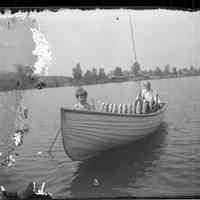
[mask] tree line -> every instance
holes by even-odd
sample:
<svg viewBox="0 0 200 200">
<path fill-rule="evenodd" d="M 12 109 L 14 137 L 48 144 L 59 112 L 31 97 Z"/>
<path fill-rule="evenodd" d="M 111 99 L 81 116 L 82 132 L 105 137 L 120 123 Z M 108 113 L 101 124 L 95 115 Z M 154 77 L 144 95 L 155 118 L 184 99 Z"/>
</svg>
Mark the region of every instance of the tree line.
<svg viewBox="0 0 200 200">
<path fill-rule="evenodd" d="M 35 74 L 34 72 L 35 70 L 33 66 L 29 66 L 20 64 L 16 64 L 15 67 L 15 71 L 11 72 L 7 72 L 3 71 L 0 72 L 0 91 L 16 90 L 31 89 L 36 88 L 41 89 L 45 87 L 59 87 L 72 84 L 72 79 L 71 77 L 61 76 L 40 76 Z"/>
<path fill-rule="evenodd" d="M 0 74 L 0 91 L 5 91 L 17 89 L 25 89 L 34 88 L 34 85 L 38 82 L 39 78 L 39 77 L 33 75 L 34 73 L 34 68 L 33 68 L 29 66 L 25 66 L 20 64 L 16 64 L 15 67 L 15 71 L 13 72 L 9 72 L 1 71 Z"/>
<path fill-rule="evenodd" d="M 104 81 L 107 80 L 107 76 L 104 70 L 104 68 L 100 68 L 98 69 L 94 67 L 93 66 L 92 70 L 87 69 L 85 73 L 84 74 L 81 68 L 80 63 L 77 63 L 75 67 L 72 70 L 73 79 L 75 82 L 78 81 L 82 81 L 87 84 L 92 83 L 96 83 L 100 81 Z"/>
<path fill-rule="evenodd" d="M 140 64 L 136 61 L 130 68 L 129 70 L 123 70 L 122 67 L 117 66 L 112 70 L 107 73 L 105 73 L 104 67 L 98 68 L 93 67 L 91 70 L 87 69 L 84 73 L 79 62 L 72 70 L 72 77 L 60 76 L 45 76 L 43 77 L 34 75 L 34 67 L 21 65 L 17 63 L 15 72 L 0 72 L 0 91 L 4 91 L 16 89 L 28 89 L 37 88 L 38 84 L 43 83 L 46 85 L 43 87 L 56 87 L 76 85 L 83 84 L 90 84 L 111 82 L 120 81 L 134 80 L 134 77 L 142 77 L 142 79 L 163 78 L 169 77 L 194 76 L 200 76 L 200 69 L 193 66 L 182 68 L 172 67 L 168 64 L 162 69 L 158 66 L 153 69 L 146 70 L 142 70 Z"/>
<path fill-rule="evenodd" d="M 82 82 L 87 84 L 92 83 L 104 82 L 108 81 L 113 78 L 134 77 L 144 76 L 147 77 L 151 78 L 155 76 L 160 77 L 165 77 L 172 76 L 174 77 L 179 76 L 200 75 L 200 68 L 196 68 L 193 66 L 183 68 L 171 67 L 169 64 L 165 65 L 163 69 L 162 69 L 158 66 L 153 69 L 146 70 L 142 70 L 140 64 L 136 61 L 130 68 L 130 70 L 127 70 L 123 71 L 122 67 L 117 66 L 106 74 L 104 68 L 100 68 L 98 69 L 94 67 L 93 66 L 92 70 L 87 69 L 85 73 L 84 74 L 80 64 L 81 63 L 77 63 L 75 67 L 72 70 L 73 81 L 76 83 L 77 82 Z"/>
</svg>

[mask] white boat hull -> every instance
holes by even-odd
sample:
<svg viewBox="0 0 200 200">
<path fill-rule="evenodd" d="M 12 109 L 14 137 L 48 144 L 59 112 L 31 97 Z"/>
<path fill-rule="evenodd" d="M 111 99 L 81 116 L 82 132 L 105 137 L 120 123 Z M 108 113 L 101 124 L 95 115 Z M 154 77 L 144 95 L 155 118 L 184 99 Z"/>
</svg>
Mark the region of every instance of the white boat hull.
<svg viewBox="0 0 200 200">
<path fill-rule="evenodd" d="M 163 108 L 155 113 L 135 115 L 122 114 L 106 113 L 79 111 L 67 109 L 61 109 L 61 129 L 64 149 L 68 156 L 73 160 L 84 160 L 88 158 L 92 157 L 98 154 L 103 151 L 130 143 L 138 140 L 148 135 L 156 130 L 159 126 L 163 120 L 166 105 L 164 105 Z"/>
</svg>

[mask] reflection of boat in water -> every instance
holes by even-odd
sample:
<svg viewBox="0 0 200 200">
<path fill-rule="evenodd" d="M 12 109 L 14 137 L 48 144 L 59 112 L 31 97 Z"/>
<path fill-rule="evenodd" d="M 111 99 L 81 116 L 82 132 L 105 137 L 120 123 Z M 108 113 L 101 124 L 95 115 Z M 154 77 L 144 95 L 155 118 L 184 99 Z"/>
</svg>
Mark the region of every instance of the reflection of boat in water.
<svg viewBox="0 0 200 200">
<path fill-rule="evenodd" d="M 163 120 L 164 115 L 167 105 L 163 102 L 163 106 L 157 111 L 153 113 L 143 114 L 122 114 L 99 112 L 91 112 L 75 110 L 61 108 L 61 130 L 63 139 L 63 143 L 65 151 L 69 157 L 73 160 L 84 160 L 97 155 L 104 151 L 124 145 L 138 140 L 154 132 L 159 127 Z"/>
<path fill-rule="evenodd" d="M 156 168 L 156 164 L 159 163 L 161 153 L 163 148 L 165 144 L 165 139 L 167 132 L 167 124 L 162 123 L 158 130 L 151 136 L 144 138 L 133 145 L 131 144 L 126 146 L 122 148 L 115 149 L 114 151 L 108 151 L 95 158 L 92 158 L 78 164 L 77 169 L 73 176 L 74 178 L 70 184 L 70 188 L 65 188 L 66 191 L 62 190 L 63 193 L 70 191 L 72 197 L 88 197 L 116 197 L 131 195 L 143 196 L 147 195 L 149 196 L 152 194 L 145 194 L 143 193 L 139 194 L 140 190 L 136 193 L 136 190 L 139 189 L 140 181 L 141 179 L 145 179 L 145 175 L 152 173 L 152 170 Z M 94 179 L 98 179 L 99 184 L 96 188 L 93 184 Z M 131 194 L 127 191 L 127 188 L 135 188 L 130 190 Z M 68 181 L 69 177 L 66 177 L 66 181 Z"/>
</svg>

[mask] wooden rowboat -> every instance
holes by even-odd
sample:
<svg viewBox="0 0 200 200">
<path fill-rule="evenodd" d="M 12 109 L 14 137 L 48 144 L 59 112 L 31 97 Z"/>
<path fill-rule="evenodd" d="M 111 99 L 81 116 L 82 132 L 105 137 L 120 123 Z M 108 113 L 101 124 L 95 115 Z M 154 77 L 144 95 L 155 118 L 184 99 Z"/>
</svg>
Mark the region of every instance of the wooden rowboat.
<svg viewBox="0 0 200 200">
<path fill-rule="evenodd" d="M 146 114 L 120 114 L 112 113 L 84 111 L 61 108 L 61 130 L 63 142 L 64 149 L 67 155 L 73 160 L 84 160 L 97 155 L 100 153 L 109 149 L 118 147 L 138 140 L 154 132 L 160 125 L 163 120 L 164 115 L 167 105 L 166 103 L 162 103 L 162 107 L 157 112 Z"/>
</svg>

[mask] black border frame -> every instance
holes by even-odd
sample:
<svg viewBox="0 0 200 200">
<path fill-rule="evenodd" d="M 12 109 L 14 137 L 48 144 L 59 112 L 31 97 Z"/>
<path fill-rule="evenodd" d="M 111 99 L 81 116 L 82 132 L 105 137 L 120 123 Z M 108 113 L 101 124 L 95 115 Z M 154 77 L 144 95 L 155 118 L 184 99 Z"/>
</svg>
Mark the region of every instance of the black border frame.
<svg viewBox="0 0 200 200">
<path fill-rule="evenodd" d="M 154 1 L 146 0 L 117 0 L 113 1 L 105 0 L 85 0 L 87 1 L 79 0 L 0 0 L 0 9 L 1 13 L 5 13 L 6 10 L 11 10 L 11 13 L 15 13 L 19 11 L 31 11 L 35 10 L 39 11 L 48 10 L 55 12 L 62 8 L 65 9 L 79 9 L 83 10 L 100 9 L 117 9 L 121 8 L 128 9 L 157 9 L 159 8 L 175 10 L 194 11 L 200 10 L 200 1 L 198 0 L 158 0 Z M 148 196 L 140 197 L 132 196 L 120 197 L 108 198 L 110 197 L 92 198 L 65 198 L 68 199 L 75 200 L 82 199 L 86 200 L 87 199 L 200 199 L 200 195 L 195 194 L 191 196 L 164 196 L 146 197 Z"/>
</svg>

